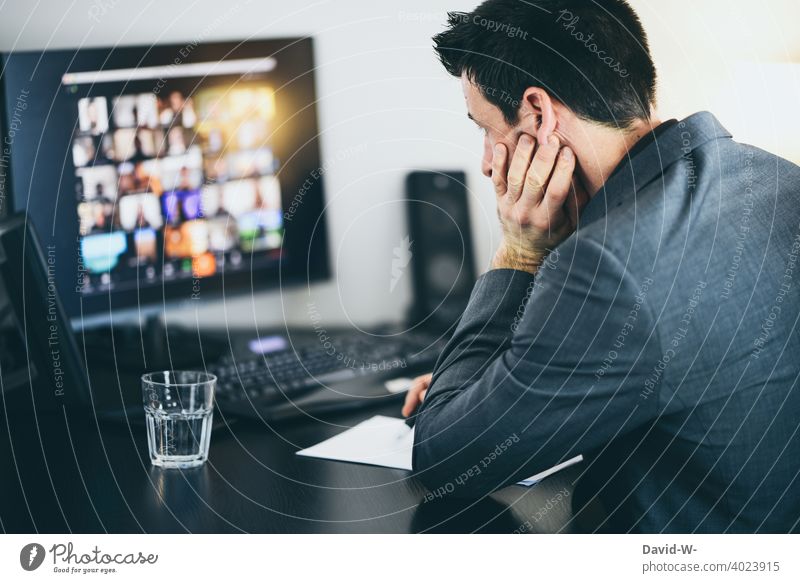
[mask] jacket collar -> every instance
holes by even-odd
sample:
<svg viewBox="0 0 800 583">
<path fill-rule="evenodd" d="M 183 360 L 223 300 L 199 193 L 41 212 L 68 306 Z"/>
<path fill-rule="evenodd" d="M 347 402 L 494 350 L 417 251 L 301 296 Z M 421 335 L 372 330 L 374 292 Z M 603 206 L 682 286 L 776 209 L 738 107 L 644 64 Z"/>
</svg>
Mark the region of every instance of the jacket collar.
<svg viewBox="0 0 800 583">
<path fill-rule="evenodd" d="M 692 115 L 668 128 L 651 140 L 648 145 L 632 155 L 628 154 L 614 171 L 611 176 L 584 208 L 580 217 L 580 226 L 584 227 L 593 222 L 604 217 L 610 210 L 623 204 L 634 197 L 636 192 L 662 175 L 674 163 L 684 157 L 690 157 L 692 152 L 704 144 L 714 140 L 732 137 L 712 113 L 700 112 Z"/>
</svg>

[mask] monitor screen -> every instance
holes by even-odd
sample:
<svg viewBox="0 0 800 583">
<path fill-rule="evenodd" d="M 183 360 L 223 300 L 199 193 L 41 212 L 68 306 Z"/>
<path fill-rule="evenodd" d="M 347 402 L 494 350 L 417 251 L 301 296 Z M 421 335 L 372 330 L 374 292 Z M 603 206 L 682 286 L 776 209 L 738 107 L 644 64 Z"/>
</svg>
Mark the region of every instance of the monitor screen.
<svg viewBox="0 0 800 583">
<path fill-rule="evenodd" d="M 6 189 L 10 189 L 14 210 L 27 213 L 42 237 L 42 245 L 55 250 L 52 268 L 63 303 L 73 321 L 115 310 L 181 300 L 197 300 L 327 277 L 328 272 L 313 71 L 313 56 L 310 38 L 217 43 L 5 54 L 3 72 Z"/>
</svg>

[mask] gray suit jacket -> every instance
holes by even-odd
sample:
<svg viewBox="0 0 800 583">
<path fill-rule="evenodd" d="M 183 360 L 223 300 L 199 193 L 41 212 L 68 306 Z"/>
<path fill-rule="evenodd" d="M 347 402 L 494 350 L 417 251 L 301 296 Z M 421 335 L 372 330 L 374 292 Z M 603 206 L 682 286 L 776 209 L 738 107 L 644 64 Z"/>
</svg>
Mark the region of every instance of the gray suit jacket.
<svg viewBox="0 0 800 583">
<path fill-rule="evenodd" d="M 661 128 L 656 137 L 645 138 L 584 208 L 578 230 L 552 253 L 535 277 L 513 270 L 493 270 L 479 278 L 465 313 L 435 368 L 432 385 L 417 417 L 413 461 L 415 471 L 434 494 L 481 496 L 582 453 L 587 459 L 579 479 L 609 514 L 599 528 L 610 531 L 669 532 L 797 532 L 800 519 L 800 337 L 798 333 L 800 273 L 800 167 L 754 147 L 737 143 L 710 113 L 700 113 Z M 572 501 L 577 513 L 584 502 Z"/>
</svg>

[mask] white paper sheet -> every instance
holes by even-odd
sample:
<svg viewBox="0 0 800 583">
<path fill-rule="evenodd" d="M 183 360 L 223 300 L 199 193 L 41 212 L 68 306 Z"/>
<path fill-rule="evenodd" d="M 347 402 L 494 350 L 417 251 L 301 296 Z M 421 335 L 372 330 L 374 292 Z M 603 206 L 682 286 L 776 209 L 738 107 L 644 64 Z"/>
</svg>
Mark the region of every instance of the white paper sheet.
<svg viewBox="0 0 800 583">
<path fill-rule="evenodd" d="M 412 470 L 412 450 L 414 435 L 413 429 L 409 428 L 402 419 L 383 416 L 375 416 L 350 429 L 309 448 L 296 452 L 301 456 L 373 465 L 398 469 Z M 563 469 L 582 461 L 583 457 L 579 455 L 556 466 L 520 482 L 524 486 L 531 486 L 545 478 Z"/>
</svg>

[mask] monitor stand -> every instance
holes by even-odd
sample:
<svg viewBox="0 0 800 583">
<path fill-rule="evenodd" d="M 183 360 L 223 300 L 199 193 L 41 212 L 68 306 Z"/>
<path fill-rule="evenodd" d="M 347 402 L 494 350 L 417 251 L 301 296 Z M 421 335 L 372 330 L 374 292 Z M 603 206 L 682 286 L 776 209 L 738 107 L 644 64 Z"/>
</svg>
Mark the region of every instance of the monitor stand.
<svg viewBox="0 0 800 583">
<path fill-rule="evenodd" d="M 79 346 L 88 356 L 87 360 L 89 365 L 96 364 L 121 370 L 142 372 L 172 369 L 201 368 L 217 360 L 229 349 L 226 337 L 222 334 L 200 331 L 179 325 L 165 323 L 159 315 L 150 315 L 140 324 L 133 323 L 94 328 L 76 333 L 76 340 Z"/>
</svg>

